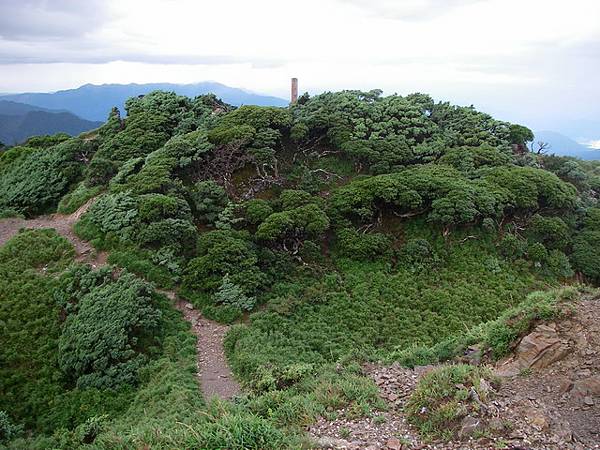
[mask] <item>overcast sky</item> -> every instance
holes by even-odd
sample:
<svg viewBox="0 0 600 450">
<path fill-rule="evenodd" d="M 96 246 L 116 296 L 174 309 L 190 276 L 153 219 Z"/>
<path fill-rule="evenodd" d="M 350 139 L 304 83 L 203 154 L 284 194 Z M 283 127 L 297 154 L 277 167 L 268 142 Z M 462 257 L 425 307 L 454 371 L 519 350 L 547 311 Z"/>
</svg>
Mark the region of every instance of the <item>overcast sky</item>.
<svg viewBox="0 0 600 450">
<path fill-rule="evenodd" d="M 600 122 L 600 0 L 294 0 L 11 0 L 0 0 L 0 92 L 47 91 L 76 87 L 86 83 L 172 82 L 185 83 L 210 80 L 263 93 L 287 97 L 291 75 L 300 78 L 300 90 L 316 93 L 326 90 L 382 88 L 386 93 L 428 92 L 436 98 L 475 106 L 505 119 L 522 122 L 534 128 L 559 128 L 562 123 Z"/>
</svg>

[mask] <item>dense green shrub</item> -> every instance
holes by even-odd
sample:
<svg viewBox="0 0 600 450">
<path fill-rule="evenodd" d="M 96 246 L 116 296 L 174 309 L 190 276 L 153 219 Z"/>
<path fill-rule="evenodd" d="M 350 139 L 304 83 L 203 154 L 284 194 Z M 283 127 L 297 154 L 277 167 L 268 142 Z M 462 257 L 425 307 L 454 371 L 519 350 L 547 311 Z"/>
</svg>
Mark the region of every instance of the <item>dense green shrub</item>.
<svg viewBox="0 0 600 450">
<path fill-rule="evenodd" d="M 535 215 L 529 224 L 527 231 L 530 239 L 542 243 L 548 249 L 564 250 L 570 243 L 570 237 L 571 233 L 569 228 L 561 218 L 557 217 L 544 217 L 540 215 Z"/>
<path fill-rule="evenodd" d="M 205 223 L 214 224 L 219 215 L 225 208 L 228 204 L 229 200 L 225 191 L 222 186 L 211 180 L 196 183 L 191 193 L 195 211 L 195 215 L 197 219 Z"/>
<path fill-rule="evenodd" d="M 0 411 L 0 443 L 5 443 L 15 438 L 21 434 L 23 430 L 22 426 L 17 425 L 13 423 L 8 415 L 5 411 Z"/>
<path fill-rule="evenodd" d="M 83 166 L 81 155 L 88 155 L 93 153 L 95 149 L 94 141 L 84 141 L 80 139 L 74 138 L 67 141 L 62 142 L 53 147 L 27 152 L 20 152 L 16 158 L 3 168 L 0 179 L 0 208 L 13 208 L 28 216 L 44 213 L 56 207 L 60 199 L 82 176 Z"/>
<path fill-rule="evenodd" d="M 273 107 L 261 107 L 245 105 L 223 116 L 218 122 L 215 128 L 210 131 L 209 136 L 210 141 L 217 144 L 225 144 L 235 140 L 250 141 L 254 138 L 257 132 L 267 129 L 276 130 L 288 126 L 290 122 L 290 118 L 289 113 L 286 109 Z"/>
<path fill-rule="evenodd" d="M 0 171 L 3 171 L 7 169 L 11 171 L 11 164 L 17 160 L 37 151 L 37 149 L 33 147 L 16 146 L 7 149 L 0 152 Z"/>
<path fill-rule="evenodd" d="M 191 255 L 195 248 L 196 229 L 191 221 L 191 211 L 187 202 L 182 199 L 161 194 L 147 194 L 135 197 L 126 192 L 118 192 L 104 195 L 93 205 L 76 227 L 77 231 L 83 238 L 94 241 L 96 245 L 105 248 L 115 247 L 120 248 L 129 247 L 150 248 L 156 251 L 156 262 L 169 268 L 174 274 L 179 275 L 182 257 Z"/>
<path fill-rule="evenodd" d="M 362 233 L 352 228 L 343 228 L 336 232 L 337 241 L 336 245 L 340 255 L 359 260 L 364 259 L 373 259 L 384 256 L 389 255 L 391 251 L 391 240 L 389 236 L 381 233 Z"/>
<path fill-rule="evenodd" d="M 315 204 L 309 204 L 299 207 L 274 213 L 267 217 L 259 226 L 257 230 L 256 236 L 260 239 L 267 241 L 279 241 L 286 245 L 286 240 L 294 241 L 293 244 L 298 240 L 306 238 L 311 238 L 316 239 L 320 238 L 329 226 L 329 219 L 324 211 Z"/>
<path fill-rule="evenodd" d="M 215 303 L 240 309 L 246 311 L 252 310 L 255 304 L 256 300 L 254 297 L 248 297 L 239 286 L 231 282 L 231 281 L 228 273 L 223 278 L 220 287 L 213 296 Z"/>
<path fill-rule="evenodd" d="M 268 201 L 261 199 L 252 199 L 244 204 L 245 210 L 245 215 L 249 223 L 253 225 L 256 225 L 262 222 L 269 216 L 274 212 Z"/>
<path fill-rule="evenodd" d="M 160 251 L 152 251 L 132 249 L 124 249 L 122 250 L 111 250 L 108 259 L 108 263 L 124 268 L 133 273 L 153 283 L 160 288 L 168 289 L 173 288 L 180 275 L 182 270 L 181 266 L 182 262 L 171 254 L 165 255 Z"/>
<path fill-rule="evenodd" d="M 585 229 L 593 231 L 600 231 L 600 208 L 590 208 L 586 210 L 586 215 L 584 221 L 584 225 Z"/>
<path fill-rule="evenodd" d="M 88 220 L 98 228 L 103 233 L 113 232 L 126 239 L 130 239 L 131 230 L 137 215 L 137 204 L 134 198 L 126 193 L 118 193 L 114 194 L 108 194 L 101 197 L 94 203 L 87 214 Z"/>
<path fill-rule="evenodd" d="M 574 274 L 570 261 L 566 254 L 559 250 L 551 250 L 546 260 L 544 270 L 546 274 L 553 278 L 560 280 L 571 278 Z"/>
<path fill-rule="evenodd" d="M 424 165 L 411 168 L 392 174 L 382 175 L 354 181 L 335 192 L 331 201 L 334 212 L 338 215 L 346 216 L 368 222 L 383 208 L 390 208 L 402 215 L 412 215 L 411 211 L 417 211 L 417 214 L 429 211 L 428 217 L 430 221 L 448 226 L 472 222 L 485 217 L 494 217 L 517 210 L 546 207 L 557 209 L 564 208 L 571 208 L 575 205 L 576 191 L 572 186 L 563 182 L 551 173 L 538 169 L 515 167 L 497 167 L 487 171 L 481 180 L 470 180 L 453 168 L 444 166 Z"/>
<path fill-rule="evenodd" d="M 232 282 L 244 289 L 245 293 L 252 294 L 260 287 L 264 285 L 266 278 L 258 266 L 258 257 L 255 247 L 244 234 L 229 230 L 216 230 L 201 235 L 198 242 L 198 256 L 190 261 L 186 269 L 183 281 L 183 286 L 191 291 L 213 292 L 218 288 L 224 276 L 229 273 Z"/>
<path fill-rule="evenodd" d="M 477 147 L 462 147 L 449 149 L 438 161 L 438 163 L 452 166 L 464 173 L 470 175 L 475 175 L 477 170 L 483 167 L 506 166 L 510 165 L 513 161 L 512 156 L 509 152 L 500 150 L 489 145 L 484 145 Z"/>
<path fill-rule="evenodd" d="M 433 265 L 439 260 L 438 256 L 428 240 L 426 239 L 411 239 L 404 244 L 399 253 L 401 264 L 412 270 L 419 270 Z"/>
<path fill-rule="evenodd" d="M 71 139 L 71 136 L 65 133 L 59 133 L 52 135 L 34 136 L 29 138 L 24 144 L 27 147 L 46 149 L 54 146 L 70 139 Z"/>
<path fill-rule="evenodd" d="M 553 209 L 572 208 L 576 201 L 576 189 L 568 183 L 563 182 L 553 174 L 544 170 L 528 167 L 498 167 L 486 172 L 484 177 L 485 181 L 494 185 L 495 189 L 501 189 L 502 195 L 506 195 L 507 206 L 513 209 L 528 209 L 549 208 Z"/>
<path fill-rule="evenodd" d="M 168 218 L 188 220 L 191 218 L 191 211 L 188 203 L 184 200 L 180 198 L 155 193 L 142 195 L 138 197 L 138 219 L 147 224 Z"/>
<path fill-rule="evenodd" d="M 1 208 L 0 211 L 0 219 L 11 218 L 24 218 L 26 217 L 17 210 L 13 208 Z"/>
<path fill-rule="evenodd" d="M 444 131 L 444 136 L 449 148 L 450 147 L 468 146 L 475 147 L 485 144 L 495 147 L 500 146 L 506 146 L 511 143 L 511 133 L 510 124 L 496 120 L 487 114 L 476 111 L 473 107 L 463 107 L 452 105 L 446 102 L 437 104 L 432 107 L 430 119 L 439 127 Z"/>
<path fill-rule="evenodd" d="M 88 292 L 82 292 L 75 298 L 77 302 L 74 311 L 69 311 L 63 327 L 59 341 L 59 364 L 65 375 L 79 387 L 114 388 L 124 384 L 135 384 L 138 371 L 148 360 L 140 348 L 146 347 L 157 330 L 160 314 L 153 303 L 150 287 L 130 274 L 125 273 L 112 282 L 103 281 Z M 66 276 L 82 276 L 77 273 L 71 273 Z"/>
<path fill-rule="evenodd" d="M 502 238 L 498 246 L 500 254 L 509 259 L 514 260 L 521 258 L 526 254 L 527 248 L 527 242 L 524 240 L 511 233 L 506 233 Z"/>
<path fill-rule="evenodd" d="M 592 280 L 596 281 L 600 281 L 600 254 L 598 251 L 598 242 L 600 242 L 600 230 L 596 231 L 582 231 L 575 239 L 573 245 L 573 251 L 571 258 L 576 269 Z"/>
<path fill-rule="evenodd" d="M 117 414 L 125 408 L 129 394 L 127 389 L 111 391 L 109 395 L 93 389 L 89 390 L 69 389 L 58 363 L 58 343 L 61 332 L 62 304 L 51 295 L 60 285 L 55 275 L 72 262 L 74 254 L 73 247 L 53 230 L 28 230 L 17 235 L 0 248 L 0 308 L 0 322 L 4 324 L 2 345 L 0 349 L 0 358 L 3 362 L 0 368 L 0 409 L 8 411 L 15 422 L 24 424 L 27 431 L 40 431 L 50 433 L 61 427 L 74 427 L 89 417 L 109 412 Z M 81 285 L 72 285 L 71 290 L 86 290 L 93 284 L 86 281 Z M 29 445 L 24 445 L 20 448 L 34 448 Z"/>
</svg>

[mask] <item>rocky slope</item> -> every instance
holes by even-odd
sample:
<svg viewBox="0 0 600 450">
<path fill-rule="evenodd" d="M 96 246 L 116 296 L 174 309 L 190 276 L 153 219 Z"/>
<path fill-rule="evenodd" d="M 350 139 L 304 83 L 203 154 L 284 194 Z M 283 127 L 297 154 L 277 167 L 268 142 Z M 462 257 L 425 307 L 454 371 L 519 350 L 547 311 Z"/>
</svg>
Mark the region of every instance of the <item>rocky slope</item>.
<svg viewBox="0 0 600 450">
<path fill-rule="evenodd" d="M 389 366 L 367 365 L 364 369 L 379 387 L 381 397 L 388 404 L 388 410 L 372 417 L 353 420 L 348 418 L 347 411 L 338 411 L 336 420 L 322 419 L 309 430 L 319 448 L 373 449 L 508 449 L 555 450 L 564 449 L 583 450 L 600 448 L 600 296 L 595 295 L 579 301 L 565 319 L 556 322 L 539 324 L 527 335 L 521 339 L 512 355 L 494 365 L 495 374 L 501 378 L 500 387 L 478 417 L 467 416 L 462 419 L 460 433 L 462 439 L 449 442 L 426 442 L 407 421 L 404 408 L 420 377 L 435 367 L 431 365 L 409 369 L 396 364 Z M 478 363 L 479 356 L 469 356 L 471 363 Z"/>
</svg>

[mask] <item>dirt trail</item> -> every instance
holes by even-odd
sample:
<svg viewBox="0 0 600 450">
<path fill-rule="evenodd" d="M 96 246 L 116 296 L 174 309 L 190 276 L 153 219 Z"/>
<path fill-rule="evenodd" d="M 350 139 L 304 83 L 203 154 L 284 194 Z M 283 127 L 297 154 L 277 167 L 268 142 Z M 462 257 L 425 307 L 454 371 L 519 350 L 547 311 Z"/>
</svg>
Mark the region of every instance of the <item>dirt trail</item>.
<svg viewBox="0 0 600 450">
<path fill-rule="evenodd" d="M 177 297 L 174 291 L 158 291 L 164 294 L 173 301 L 176 308 L 181 311 L 187 321 L 191 324 L 193 333 L 197 336 L 197 374 L 205 399 L 208 400 L 213 397 L 229 399 L 241 393 L 240 386 L 235 379 L 226 360 L 223 348 L 223 339 L 229 327 L 204 318 L 198 310 L 194 309 L 192 304 Z"/>
<path fill-rule="evenodd" d="M 175 291 L 159 291 L 173 301 L 174 305 L 191 325 L 191 329 L 197 338 L 197 376 L 204 396 L 207 400 L 215 396 L 224 399 L 229 399 L 241 392 L 241 388 L 235 380 L 226 360 L 223 349 L 223 340 L 228 327 L 202 317 L 199 311 L 195 310 L 192 305 L 178 298 Z M 93 198 L 71 215 L 54 214 L 33 219 L 21 219 L 13 218 L 0 220 L 0 245 L 2 245 L 24 228 L 33 229 L 54 228 L 58 233 L 67 239 L 74 245 L 77 261 L 90 264 L 94 267 L 99 267 L 106 264 L 108 254 L 104 252 L 97 252 L 90 243 L 79 238 L 74 232 L 72 227 L 94 202 Z"/>
<path fill-rule="evenodd" d="M 79 238 L 74 232 L 72 227 L 94 202 L 93 198 L 78 209 L 75 213 L 68 215 L 58 214 L 58 213 L 33 219 L 25 219 L 13 218 L 0 220 L 0 245 L 2 245 L 15 235 L 19 230 L 24 228 L 33 229 L 54 228 L 58 233 L 66 238 L 74 245 L 76 254 L 76 260 L 80 262 L 86 262 L 95 267 L 106 264 L 107 253 L 103 252 L 96 252 L 91 244 Z"/>
</svg>

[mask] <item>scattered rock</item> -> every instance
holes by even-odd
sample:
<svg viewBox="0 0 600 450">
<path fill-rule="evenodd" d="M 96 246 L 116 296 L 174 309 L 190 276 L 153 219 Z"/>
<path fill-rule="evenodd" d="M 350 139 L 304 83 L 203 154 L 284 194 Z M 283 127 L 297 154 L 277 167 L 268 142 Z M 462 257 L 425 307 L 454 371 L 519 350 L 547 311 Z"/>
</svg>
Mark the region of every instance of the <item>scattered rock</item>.
<svg viewBox="0 0 600 450">
<path fill-rule="evenodd" d="M 548 428 L 548 423 L 547 419 L 544 414 L 540 412 L 537 408 L 528 408 L 525 412 L 527 421 L 536 429 L 540 431 L 544 430 Z"/>
<path fill-rule="evenodd" d="M 595 403 L 592 397 L 590 396 L 586 396 L 585 398 L 584 396 L 583 403 L 587 406 L 593 406 Z"/>
<path fill-rule="evenodd" d="M 505 428 L 505 426 L 503 422 L 500 418 L 496 417 L 489 419 L 489 421 L 487 427 L 491 432 L 497 433 L 501 433 Z"/>
<path fill-rule="evenodd" d="M 476 346 L 470 346 L 465 350 L 463 358 L 462 358 L 465 363 L 473 365 L 480 365 L 482 358 L 482 352 L 480 348 Z"/>
<path fill-rule="evenodd" d="M 431 365 L 426 365 L 424 366 L 415 366 L 414 369 L 415 374 L 420 377 L 426 374 L 435 368 L 435 366 Z"/>
<path fill-rule="evenodd" d="M 318 448 L 325 449 L 347 449 L 352 445 L 348 441 L 331 437 L 325 436 L 320 438 L 316 439 L 316 444 Z"/>
<path fill-rule="evenodd" d="M 386 444 L 388 449 L 391 450 L 400 450 L 402 449 L 402 445 L 399 439 L 395 438 L 390 438 L 387 442 Z"/>
<path fill-rule="evenodd" d="M 573 385 L 573 382 L 569 379 L 565 379 L 560 382 L 559 387 L 558 389 L 559 393 L 563 393 L 563 394 L 568 392 L 572 389 Z"/>
<path fill-rule="evenodd" d="M 460 426 L 459 437 L 464 438 L 470 436 L 476 431 L 481 429 L 481 420 L 470 416 L 465 416 L 461 422 Z"/>
<path fill-rule="evenodd" d="M 523 338 L 520 342 L 516 350 L 514 357 L 501 363 L 496 372 L 500 376 L 508 377 L 517 375 L 526 369 L 541 369 L 547 367 L 551 364 L 564 358 L 569 352 L 569 347 L 567 343 L 562 341 L 553 327 L 546 325 L 538 325 L 533 332 Z"/>
<path fill-rule="evenodd" d="M 193 310 L 194 308 L 192 304 L 190 303 L 185 303 L 185 308 L 189 310 Z"/>
<path fill-rule="evenodd" d="M 593 376 L 579 380 L 573 383 L 573 386 L 571 391 L 573 396 L 577 398 L 600 395 L 600 375 L 595 375 L 597 376 Z"/>
<path fill-rule="evenodd" d="M 480 384 L 479 388 L 482 393 L 487 394 L 494 390 L 493 388 L 485 379 L 481 378 L 480 380 Z"/>
</svg>

